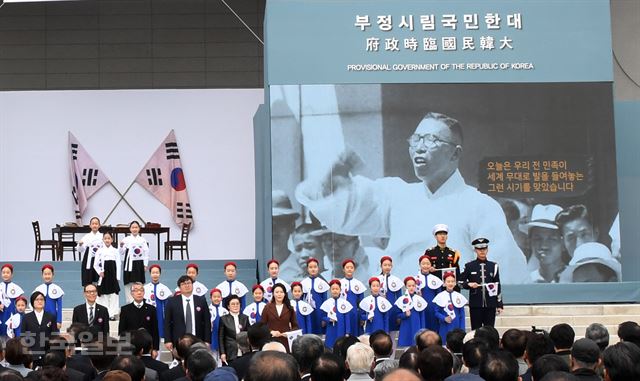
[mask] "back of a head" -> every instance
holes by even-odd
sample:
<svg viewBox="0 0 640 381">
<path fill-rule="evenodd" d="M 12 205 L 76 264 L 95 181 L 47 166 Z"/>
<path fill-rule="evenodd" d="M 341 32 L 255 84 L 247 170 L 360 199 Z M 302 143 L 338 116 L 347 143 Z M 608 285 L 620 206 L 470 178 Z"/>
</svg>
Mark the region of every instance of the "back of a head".
<svg viewBox="0 0 640 381">
<path fill-rule="evenodd" d="M 151 352 L 153 343 L 153 339 L 150 333 L 145 329 L 143 328 L 129 332 L 131 345 L 134 347 L 134 354 L 147 354 Z"/>
<path fill-rule="evenodd" d="M 263 345 L 271 339 L 271 334 L 269 329 L 267 325 L 263 322 L 257 322 L 257 323 L 249 327 L 247 331 L 247 336 L 250 346 L 254 349 L 261 349 Z"/>
<path fill-rule="evenodd" d="M 301 372 L 306 373 L 310 372 L 313 363 L 318 359 L 325 349 L 323 341 L 319 336 L 311 334 L 305 334 L 295 339 L 292 344 L 291 351 L 292 354 L 299 366 Z"/>
<path fill-rule="evenodd" d="M 372 365 L 374 361 L 374 353 L 372 349 L 368 346 L 362 343 L 356 343 L 348 348 L 347 353 L 346 361 L 350 370 L 352 374 L 355 373 L 369 373 Z"/>
<path fill-rule="evenodd" d="M 617 381 L 640 380 L 640 349 L 636 344 L 625 342 L 621 342 L 611 346 L 607 347 L 602 354 L 605 369 L 605 373 L 609 376 L 610 381 Z"/>
<path fill-rule="evenodd" d="M 296 381 L 300 380 L 299 368 L 295 360 L 291 355 L 284 353 L 272 351 L 257 352 L 251 359 L 247 373 L 244 380 L 247 381 Z"/>
<path fill-rule="evenodd" d="M 467 367 L 471 369 L 474 368 L 478 368 L 486 356 L 489 351 L 488 347 L 484 341 L 480 340 L 474 338 L 470 340 L 463 344 L 462 353 L 464 362 Z"/>
<path fill-rule="evenodd" d="M 577 377 L 570 373 L 562 371 L 553 371 L 549 373 L 539 381 L 580 381 Z M 539 380 L 534 380 L 537 381 Z"/>
<path fill-rule="evenodd" d="M 515 356 L 506 350 L 497 350 L 488 353 L 485 361 L 481 365 L 479 375 L 486 381 L 518 381 L 519 377 L 519 367 Z"/>
<path fill-rule="evenodd" d="M 130 375 L 123 371 L 119 370 L 113 370 L 106 373 L 103 378 L 103 381 L 132 381 L 132 379 Z"/>
<path fill-rule="evenodd" d="M 56 367 L 62 369 L 66 364 L 66 356 L 64 352 L 56 350 L 57 351 L 51 351 L 47 352 L 43 358 L 43 366 L 47 366 Z"/>
<path fill-rule="evenodd" d="M 416 345 L 419 353 L 421 352 L 429 346 L 434 345 L 442 345 L 442 340 L 438 333 L 430 330 L 425 330 L 416 335 Z"/>
<path fill-rule="evenodd" d="M 542 356 L 536 360 L 532 367 L 531 371 L 532 379 L 536 381 L 540 380 L 546 375 L 551 372 L 555 371 L 566 372 L 571 372 L 570 368 L 566 361 L 560 356 L 555 354 L 548 354 Z"/>
<path fill-rule="evenodd" d="M 243 354 L 249 352 L 251 347 L 249 343 L 247 331 L 242 331 L 236 334 L 236 340 L 238 347 L 238 348 Z"/>
<path fill-rule="evenodd" d="M 432 345 L 421 351 L 418 357 L 418 371 L 425 381 L 441 381 L 452 374 L 453 362 L 453 355 L 446 349 L 438 345 Z"/>
<path fill-rule="evenodd" d="M 82 345 L 82 341 L 86 342 L 93 341 L 89 339 L 88 334 L 90 331 L 88 324 L 76 322 L 78 323 L 73 323 L 67 328 L 66 332 L 70 335 L 73 342 L 75 346 L 79 347 Z"/>
<path fill-rule="evenodd" d="M 68 376 L 63 369 L 55 366 L 44 366 L 39 372 L 40 377 L 39 381 L 68 381 Z"/>
<path fill-rule="evenodd" d="M 85 352 L 88 354 L 92 364 L 96 369 L 99 372 L 109 369 L 109 368 L 116 356 L 118 349 L 115 345 L 113 345 L 107 340 L 102 340 L 87 344 Z"/>
<path fill-rule="evenodd" d="M 392 371 L 382 378 L 382 381 L 422 381 L 421 377 L 415 372 L 407 369 L 401 368 Z"/>
<path fill-rule="evenodd" d="M 377 364 L 373 370 L 374 378 L 376 381 L 380 381 L 385 375 L 394 370 L 398 368 L 399 362 L 398 360 L 387 359 Z"/>
<path fill-rule="evenodd" d="M 369 338 L 369 344 L 373 350 L 376 358 L 388 357 L 392 354 L 393 348 L 393 342 L 391 336 L 384 331 L 375 331 Z"/>
<path fill-rule="evenodd" d="M 216 369 L 216 362 L 211 352 L 207 349 L 197 349 L 189 355 L 186 365 L 187 373 L 191 381 L 203 381 L 207 374 Z"/>
<path fill-rule="evenodd" d="M 178 341 L 176 350 L 179 358 L 184 361 L 188 356 L 190 349 L 195 343 L 202 342 L 199 338 L 191 334 L 182 335 Z"/>
<path fill-rule="evenodd" d="M 500 336 L 498 331 L 494 327 L 488 326 L 483 326 L 479 328 L 475 331 L 474 338 L 485 341 L 487 345 L 489 350 L 492 351 L 499 349 L 500 340 Z"/>
<path fill-rule="evenodd" d="M 262 350 L 263 351 L 274 351 L 283 353 L 287 353 L 286 347 L 280 342 L 278 341 L 270 341 L 263 345 Z"/>
<path fill-rule="evenodd" d="M 20 374 L 14 371 L 10 370 L 4 370 L 0 371 L 0 381 L 23 381 L 24 379 Z"/>
<path fill-rule="evenodd" d="M 575 339 L 575 332 L 573 328 L 569 325 L 565 323 L 561 323 L 553 326 L 549 334 L 550 337 L 554 344 L 555 348 L 560 349 L 568 349 L 572 346 Z"/>
<path fill-rule="evenodd" d="M 16 337 L 8 340 L 5 346 L 5 359 L 9 364 L 14 365 L 18 365 L 22 364 L 25 360 L 27 349 L 21 339 Z"/>
<path fill-rule="evenodd" d="M 125 372 L 130 375 L 132 381 L 140 381 L 144 380 L 145 372 L 145 366 L 141 359 L 135 356 L 131 355 L 121 355 L 114 359 L 111 365 L 110 370 L 120 370 Z"/>
<path fill-rule="evenodd" d="M 448 332 L 446 336 L 446 346 L 452 353 L 457 354 L 461 354 L 462 352 L 463 340 L 466 334 L 464 330 L 457 328 Z"/>
<path fill-rule="evenodd" d="M 419 353 L 416 351 L 412 351 L 406 350 L 401 356 L 399 360 L 399 365 L 398 363 L 399 368 L 406 369 L 416 372 L 418 372 L 418 359 Z"/>
<path fill-rule="evenodd" d="M 311 380 L 316 381 L 344 381 L 345 370 L 344 361 L 339 357 L 332 353 L 324 353 L 316 360 L 311 369 Z"/>
<path fill-rule="evenodd" d="M 344 362 L 346 359 L 346 353 L 349 347 L 359 342 L 358 337 L 350 335 L 339 337 L 334 344 L 333 353 L 340 357 Z"/>
<path fill-rule="evenodd" d="M 585 333 L 585 337 L 590 339 L 594 341 L 599 347 L 602 352 L 609 344 L 609 333 L 607 328 L 603 325 L 599 323 L 592 323 L 586 328 Z"/>
<path fill-rule="evenodd" d="M 527 335 L 524 331 L 517 329 L 510 329 L 505 331 L 502 337 L 501 342 L 502 348 L 510 352 L 517 358 L 521 358 L 524 354 L 526 347 L 527 339 Z"/>
<path fill-rule="evenodd" d="M 638 327 L 638 323 L 637 323 L 633 321 L 627 321 L 620 323 L 618 326 L 617 334 L 621 341 L 627 341 L 629 334 L 633 331 L 635 327 Z"/>
<path fill-rule="evenodd" d="M 526 354 L 527 360 L 531 366 L 534 364 L 536 360 L 546 354 L 555 354 L 554 344 L 546 333 L 528 333 L 528 336 L 526 348 Z"/>
</svg>

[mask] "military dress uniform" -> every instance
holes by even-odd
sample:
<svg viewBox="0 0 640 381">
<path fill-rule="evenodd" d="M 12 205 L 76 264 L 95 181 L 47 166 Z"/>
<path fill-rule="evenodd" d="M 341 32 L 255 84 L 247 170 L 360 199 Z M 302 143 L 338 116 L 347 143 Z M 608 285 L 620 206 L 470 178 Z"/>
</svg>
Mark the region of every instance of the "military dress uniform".
<svg viewBox="0 0 640 381">
<path fill-rule="evenodd" d="M 442 280 L 443 275 L 440 269 L 455 268 L 456 281 L 460 281 L 460 270 L 459 268 L 460 252 L 452 249 L 447 246 L 443 247 L 437 245 L 430 248 L 425 251 L 425 255 L 429 256 L 432 266 L 439 270 L 431 273 Z"/>
<path fill-rule="evenodd" d="M 463 288 L 469 289 L 469 300 L 470 316 L 472 331 L 486 325 L 493 327 L 495 323 L 496 309 L 503 308 L 498 264 L 488 260 L 481 260 L 477 259 L 465 264 L 464 271 L 459 279 Z M 482 238 L 473 241 L 473 246 L 488 244 L 489 240 Z M 474 282 L 480 286 L 476 288 L 471 288 L 467 285 Z"/>
</svg>

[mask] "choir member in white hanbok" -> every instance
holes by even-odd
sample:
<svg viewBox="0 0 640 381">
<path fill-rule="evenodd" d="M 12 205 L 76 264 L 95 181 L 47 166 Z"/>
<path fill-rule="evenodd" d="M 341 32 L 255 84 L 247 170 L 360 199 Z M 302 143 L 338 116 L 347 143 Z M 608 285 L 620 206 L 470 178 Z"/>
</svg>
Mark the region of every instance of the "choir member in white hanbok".
<svg viewBox="0 0 640 381">
<path fill-rule="evenodd" d="M 360 315 L 357 309 L 357 307 L 363 298 L 366 288 L 364 284 L 357 279 L 353 278 L 356 267 L 355 261 L 351 259 L 345 259 L 342 263 L 343 270 L 345 277 L 340 279 L 342 287 L 342 297 L 348 300 L 349 302 L 354 308 L 350 310 L 349 316 L 351 329 L 354 336 L 359 336 L 362 332 L 362 327 L 360 323 Z"/>
<path fill-rule="evenodd" d="M 359 305 L 362 315 L 361 319 L 365 322 L 364 330 L 366 334 L 370 334 L 378 330 L 389 332 L 390 320 L 390 316 L 393 316 L 395 321 L 392 305 L 385 297 L 381 295 L 381 283 L 379 277 L 371 277 L 368 282 L 371 294 L 363 299 Z"/>
<path fill-rule="evenodd" d="M 224 272 L 226 280 L 222 282 L 215 287 L 222 291 L 223 304 L 227 305 L 227 298 L 231 295 L 235 295 L 239 297 L 241 304 L 241 310 L 243 310 L 246 305 L 246 299 L 245 297 L 248 292 L 248 288 L 241 282 L 236 279 L 237 275 L 237 264 L 234 262 L 227 262 L 224 266 Z"/>
<path fill-rule="evenodd" d="M 42 276 L 44 283 L 37 287 L 34 291 L 40 291 L 45 297 L 45 301 L 44 310 L 56 317 L 57 329 L 60 330 L 62 323 L 62 296 L 65 294 L 61 287 L 53 283 L 54 271 L 54 267 L 50 264 L 46 264 L 41 267 Z"/>
<path fill-rule="evenodd" d="M 398 346 L 410 346 L 415 344 L 414 336 L 417 332 L 424 327 L 424 312 L 428 304 L 420 295 L 415 294 L 416 284 L 415 278 L 408 276 L 404 280 L 406 290 L 405 294 L 398 299 L 395 304 L 400 310 L 399 316 L 400 321 L 400 325 L 398 341 Z"/>
<path fill-rule="evenodd" d="M 285 286 L 287 292 L 291 291 L 290 290 L 290 285 L 279 277 L 279 263 L 276 259 L 272 259 L 267 262 L 267 268 L 269 273 L 269 277 L 260 283 L 264 290 L 264 298 L 268 303 L 271 299 L 272 295 L 272 289 L 275 284 L 279 283 Z"/>
<path fill-rule="evenodd" d="M 311 315 L 311 326 L 309 332 L 314 334 L 321 335 L 325 333 L 326 327 L 323 323 L 323 317 L 322 312 L 319 308 L 327 298 L 327 293 L 329 290 L 329 285 L 319 274 L 319 261 L 315 258 L 312 257 L 307 259 L 307 272 L 308 276 L 304 278 L 301 282 L 303 289 L 304 296 L 303 298 L 314 310 Z"/>
<path fill-rule="evenodd" d="M 92 217 L 89 226 L 91 231 L 85 235 L 78 241 L 77 248 L 78 253 L 82 256 L 81 271 L 81 281 L 83 287 L 89 284 L 97 283 L 99 277 L 98 276 L 94 269 L 94 262 L 95 254 L 99 248 L 103 246 L 103 234 L 99 232 L 100 226 L 100 221 L 98 217 Z"/>
<path fill-rule="evenodd" d="M 172 293 L 169 287 L 160 282 L 160 278 L 162 270 L 160 265 L 154 264 L 149 266 L 149 270 L 151 281 L 144 286 L 145 294 L 144 298 L 147 303 L 155 306 L 157 315 L 158 329 L 159 337 L 164 337 L 164 311 L 167 300 L 172 294 Z"/>
<path fill-rule="evenodd" d="M 121 270 L 122 264 L 120 251 L 111 245 L 113 240 L 112 235 L 109 231 L 103 234 L 104 246 L 97 251 L 95 257 L 94 270 L 99 274 L 98 289 L 98 304 L 106 306 L 109 314 L 110 320 L 115 320 L 115 316 L 119 314 L 119 297 L 118 295 L 120 291 L 119 282 L 121 278 Z"/>
<path fill-rule="evenodd" d="M 312 315 L 316 308 L 313 307 L 303 299 L 304 295 L 303 290 L 303 285 L 299 282 L 292 282 L 291 287 L 292 297 L 291 304 L 295 311 L 299 328 L 302 330 L 303 334 L 311 333 L 312 321 Z"/>
<path fill-rule="evenodd" d="M 246 306 L 243 310 L 243 314 L 249 318 L 249 323 L 252 325 L 261 320 L 262 313 L 266 303 L 264 300 L 264 290 L 262 286 L 257 284 L 252 287 L 252 291 L 254 302 Z"/>
<path fill-rule="evenodd" d="M 431 273 L 432 265 L 429 255 L 422 255 L 419 259 L 420 272 L 416 277 L 416 285 L 417 293 L 422 296 L 425 300 L 430 301 L 442 290 L 443 283 L 441 279 Z M 430 302 L 425 312 L 425 328 L 435 331 L 438 331 L 438 320 L 435 314 L 435 304 Z"/>
<path fill-rule="evenodd" d="M 9 318 L 16 311 L 15 302 L 16 299 L 24 294 L 23 289 L 18 285 L 12 281 L 14 273 L 13 274 L 14 269 L 11 264 L 4 264 L 0 269 L 3 282 L 0 286 L 0 323 L 0 336 L 5 336 L 7 327 L 5 323 Z"/>
<path fill-rule="evenodd" d="M 141 227 L 138 221 L 132 221 L 129 225 L 130 235 L 124 237 L 120 243 L 120 252 L 121 258 L 124 258 L 123 281 L 125 288 L 126 304 L 133 302 L 133 298 L 130 291 L 133 283 L 139 282 L 143 284 L 146 282 L 145 275 L 149 261 L 149 249 L 148 242 L 140 234 Z"/>
<path fill-rule="evenodd" d="M 456 278 L 454 272 L 448 272 L 443 275 L 444 278 L 445 290 L 439 293 L 432 301 L 436 306 L 436 315 L 439 320 L 439 334 L 442 339 L 444 346 L 446 343 L 446 337 L 448 332 L 456 328 L 465 329 L 465 316 L 464 307 L 467 303 L 467 299 L 460 293 L 454 290 L 456 283 Z"/>
<path fill-rule="evenodd" d="M 320 306 L 320 310 L 323 311 L 323 320 L 326 325 L 325 347 L 332 348 L 337 338 L 349 334 L 356 336 L 354 330 L 351 326 L 351 320 L 349 315 L 355 308 L 348 300 L 342 297 L 342 286 L 340 280 L 334 279 L 329 282 L 330 288 L 330 297 Z"/>
</svg>

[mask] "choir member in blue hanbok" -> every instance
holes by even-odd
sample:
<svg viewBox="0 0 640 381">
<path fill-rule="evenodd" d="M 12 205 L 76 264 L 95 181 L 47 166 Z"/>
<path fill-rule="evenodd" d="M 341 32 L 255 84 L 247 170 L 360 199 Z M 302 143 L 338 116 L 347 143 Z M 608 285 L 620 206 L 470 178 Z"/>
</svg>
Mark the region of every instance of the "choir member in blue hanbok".
<svg viewBox="0 0 640 381">
<path fill-rule="evenodd" d="M 155 306 L 157 317 L 159 337 L 164 337 L 164 312 L 166 303 L 169 297 L 171 297 L 172 293 L 169 287 L 160 282 L 160 278 L 162 270 L 160 265 L 154 264 L 149 266 L 149 270 L 151 281 L 144 286 L 145 293 L 144 297 L 147 303 Z"/>
<path fill-rule="evenodd" d="M 21 327 L 27 305 L 27 299 L 22 296 L 16 298 L 15 304 L 16 308 L 16 312 L 12 315 L 6 323 L 7 327 L 7 335 L 9 338 L 20 337 L 21 333 Z"/>
<path fill-rule="evenodd" d="M 319 307 L 322 305 L 327 298 L 327 293 L 329 290 L 329 285 L 319 274 L 319 261 L 315 258 L 312 257 L 307 259 L 307 272 L 308 276 L 303 279 L 301 283 L 302 285 L 304 296 L 303 298 L 314 310 L 311 315 L 311 325 L 309 333 L 320 335 L 325 333 L 326 328 L 322 319 L 323 314 Z"/>
<path fill-rule="evenodd" d="M 295 311 L 299 328 L 301 329 L 303 334 L 311 333 L 312 320 L 312 316 L 315 309 L 309 304 L 303 300 L 303 285 L 299 282 L 292 282 L 291 287 L 292 297 L 291 304 Z"/>
<path fill-rule="evenodd" d="M 193 294 L 199 296 L 204 296 L 205 298 L 209 290 L 207 286 L 197 280 L 199 273 L 199 269 L 198 265 L 194 263 L 191 263 L 186 266 L 186 270 L 185 274 L 191 278 L 193 283 Z M 179 287 L 176 287 L 175 291 L 179 291 Z"/>
<path fill-rule="evenodd" d="M 284 284 L 287 294 L 290 290 L 290 285 L 279 277 L 279 263 L 276 259 L 272 259 L 267 262 L 267 268 L 269 273 L 269 277 L 260 283 L 264 290 L 264 298 L 266 302 L 270 301 L 272 297 L 272 290 L 276 283 Z"/>
<path fill-rule="evenodd" d="M 4 264 L 0 269 L 3 282 L 0 286 L 0 336 L 5 336 L 7 327 L 6 322 L 12 314 L 16 312 L 15 302 L 16 298 L 23 295 L 24 292 L 22 288 L 12 281 L 13 275 L 13 266 L 10 264 Z"/>
<path fill-rule="evenodd" d="M 342 262 L 343 272 L 345 277 L 340 279 L 342 287 L 342 297 L 349 301 L 349 303 L 354 307 L 350 312 L 349 316 L 352 333 L 351 334 L 358 337 L 363 331 L 360 322 L 360 315 L 357 309 L 364 296 L 366 289 L 365 285 L 360 281 L 353 278 L 356 267 L 355 261 L 352 259 L 346 259 Z"/>
<path fill-rule="evenodd" d="M 432 301 L 435 297 L 442 289 L 443 282 L 440 278 L 430 273 L 435 270 L 432 266 L 430 258 L 428 255 L 422 255 L 419 259 L 420 272 L 416 277 L 416 285 L 417 293 L 423 297 L 426 301 Z M 425 312 L 425 328 L 437 332 L 439 324 L 435 312 L 435 304 L 430 302 Z"/>
<path fill-rule="evenodd" d="M 133 302 L 133 297 L 131 293 L 131 288 L 134 283 L 138 282 L 145 284 L 146 280 L 145 277 L 149 261 L 149 245 L 145 238 L 140 235 L 140 231 L 141 227 L 138 221 L 132 221 L 129 225 L 130 235 L 128 235 L 121 240 L 119 245 L 120 249 L 120 255 L 124 262 L 123 273 L 123 281 L 125 288 L 126 304 Z"/>
<path fill-rule="evenodd" d="M 82 256 L 81 269 L 81 281 L 83 287 L 89 284 L 95 284 L 98 280 L 98 275 L 94 269 L 94 264 L 95 254 L 103 245 L 103 234 L 99 232 L 100 226 L 100 221 L 98 217 L 92 217 L 89 224 L 91 231 L 85 235 L 78 241 L 77 248 L 78 253 Z"/>
<path fill-rule="evenodd" d="M 468 300 L 461 294 L 454 290 L 456 283 L 456 275 L 452 272 L 448 272 L 443 275 L 444 278 L 445 290 L 439 293 L 432 301 L 436 306 L 436 315 L 439 321 L 439 334 L 443 341 L 443 345 L 446 344 L 446 337 L 448 332 L 456 328 L 465 329 L 465 316 L 464 307 Z"/>
<path fill-rule="evenodd" d="M 392 304 L 383 296 L 381 296 L 381 283 L 378 277 L 371 277 L 368 282 L 371 294 L 363 299 L 359 305 L 361 312 L 361 318 L 365 323 L 364 330 L 366 334 L 370 334 L 378 330 L 389 332 L 390 320 L 390 316 L 394 316 L 394 321 L 396 315 L 393 314 Z"/>
<path fill-rule="evenodd" d="M 227 298 L 231 295 L 235 295 L 239 297 L 241 304 L 241 310 L 245 309 L 246 303 L 246 299 L 245 297 L 249 290 L 244 284 L 236 279 L 237 275 L 237 266 L 235 262 L 227 262 L 224 266 L 224 272 L 226 280 L 214 287 L 222 291 L 223 303 L 225 306 L 227 303 Z"/>
<path fill-rule="evenodd" d="M 389 256 L 384 256 L 380 259 L 381 273 L 378 277 L 380 281 L 380 293 L 389 301 L 392 306 L 392 311 L 390 311 L 390 316 L 396 316 L 400 312 L 395 303 L 398 298 L 402 295 L 403 280 L 391 274 L 393 266 L 393 259 Z M 398 331 L 399 327 L 396 318 L 391 318 L 389 324 L 389 331 Z"/>
<path fill-rule="evenodd" d="M 342 291 L 341 280 L 334 279 L 329 282 L 330 288 L 330 297 L 320 306 L 320 310 L 323 311 L 323 320 L 326 324 L 325 347 L 332 348 L 337 338 L 350 334 L 356 336 L 354 330 L 351 326 L 350 311 L 356 309 L 345 298 L 341 297 Z"/>
<path fill-rule="evenodd" d="M 62 325 L 62 296 L 64 295 L 64 291 L 57 285 L 53 283 L 54 273 L 54 267 L 50 264 L 46 264 L 41 267 L 42 277 L 44 283 L 37 287 L 34 291 L 40 291 L 45 297 L 45 301 L 44 310 L 56 317 L 57 327 L 58 331 Z"/>
<path fill-rule="evenodd" d="M 247 305 L 243 310 L 243 314 L 247 316 L 249 319 L 250 326 L 260 321 L 264 308 L 267 304 L 264 300 L 264 290 L 262 286 L 257 284 L 252 287 L 252 292 L 254 300 L 251 304 Z"/>
<path fill-rule="evenodd" d="M 229 314 L 228 310 L 222 306 L 222 295 L 219 289 L 213 288 L 210 293 L 211 303 L 209 306 L 211 318 L 211 325 L 212 329 L 210 346 L 216 360 L 220 365 L 219 356 L 219 331 L 220 317 Z"/>
<path fill-rule="evenodd" d="M 424 312 L 428 304 L 420 295 L 415 294 L 416 284 L 415 277 L 408 276 L 404 280 L 406 291 L 396 302 L 396 306 L 401 310 L 398 316 L 400 323 L 398 341 L 398 346 L 410 346 L 415 344 L 415 334 L 424 327 Z"/>
</svg>

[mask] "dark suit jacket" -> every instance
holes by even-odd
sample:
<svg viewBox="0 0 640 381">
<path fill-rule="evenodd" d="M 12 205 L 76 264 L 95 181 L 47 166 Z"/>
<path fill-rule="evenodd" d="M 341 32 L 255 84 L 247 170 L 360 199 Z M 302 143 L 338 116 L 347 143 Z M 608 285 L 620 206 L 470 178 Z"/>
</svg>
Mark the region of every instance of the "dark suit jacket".
<svg viewBox="0 0 640 381">
<path fill-rule="evenodd" d="M 277 313 L 276 304 L 270 302 L 265 306 L 261 316 L 261 322 L 264 322 L 268 327 L 270 331 L 278 331 L 282 333 L 299 329 L 296 314 L 292 307 L 288 306 L 283 306 L 282 313 L 279 317 Z M 282 343 L 289 352 L 288 341 L 286 337 L 276 337 L 274 339 Z"/>
<path fill-rule="evenodd" d="M 74 369 L 88 376 L 87 380 L 93 380 L 96 376 L 97 373 L 90 360 L 88 356 L 84 356 L 78 353 L 67 358 L 66 364 L 66 369 Z"/>
<path fill-rule="evenodd" d="M 144 356 L 144 355 L 140 357 L 146 368 L 155 369 L 158 373 L 160 375 L 165 371 L 169 369 L 168 365 L 161 361 L 155 359 L 150 356 Z"/>
<path fill-rule="evenodd" d="M 74 369 L 70 368 L 66 368 L 64 371 L 68 378 L 68 381 L 90 381 L 94 379 Z M 42 376 L 42 369 L 38 369 L 40 370 L 30 372 L 26 377 L 25 380 L 41 380 Z"/>
<path fill-rule="evenodd" d="M 94 312 L 94 321 L 90 328 L 92 333 L 97 336 L 101 332 L 105 337 L 109 337 L 109 318 L 108 309 L 104 306 L 95 303 L 96 309 Z M 73 308 L 72 323 L 81 323 L 88 324 L 88 316 L 87 312 L 86 303 L 84 303 Z"/>
<path fill-rule="evenodd" d="M 160 374 L 160 381 L 173 381 L 179 378 L 187 376 L 186 375 L 186 374 L 182 366 L 183 365 L 179 365 L 175 367 L 167 370 Z"/>
<path fill-rule="evenodd" d="M 133 302 L 122 307 L 120 313 L 120 317 L 118 330 L 118 334 L 122 337 L 125 333 L 142 328 L 146 329 L 153 338 L 153 348 L 157 350 L 159 349 L 159 338 L 156 308 L 149 304 L 145 303 L 138 309 Z"/>
<path fill-rule="evenodd" d="M 32 337 L 34 342 L 29 348 L 35 360 L 45 355 L 45 352 L 48 348 L 48 342 L 53 332 L 58 332 L 56 318 L 57 317 L 47 312 L 43 312 L 42 322 L 39 324 L 34 310 L 32 312 L 25 314 L 21 327 L 21 336 Z"/>
<path fill-rule="evenodd" d="M 246 375 L 246 371 L 248 370 L 250 362 L 252 358 L 258 352 L 250 352 L 239 357 L 234 360 L 230 365 L 234 369 L 239 380 L 243 380 Z"/>
<path fill-rule="evenodd" d="M 184 311 L 182 303 L 182 294 L 168 299 L 165 308 L 164 327 L 165 343 L 170 342 L 175 346 L 180 338 L 185 334 L 186 330 L 184 315 Z M 192 295 L 191 297 L 194 309 L 195 327 L 196 336 L 205 342 L 211 342 L 211 322 L 209 309 L 205 298 L 200 296 Z"/>
<path fill-rule="evenodd" d="M 220 317 L 219 328 L 219 347 L 220 355 L 225 354 L 227 358 L 227 362 L 231 362 L 237 358 L 238 347 L 236 339 L 236 330 L 234 317 L 230 314 Z M 240 331 L 247 331 L 250 325 L 248 317 L 240 312 L 238 319 L 240 326 Z"/>
</svg>

